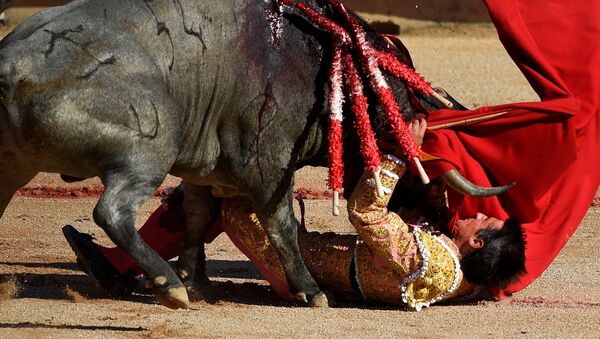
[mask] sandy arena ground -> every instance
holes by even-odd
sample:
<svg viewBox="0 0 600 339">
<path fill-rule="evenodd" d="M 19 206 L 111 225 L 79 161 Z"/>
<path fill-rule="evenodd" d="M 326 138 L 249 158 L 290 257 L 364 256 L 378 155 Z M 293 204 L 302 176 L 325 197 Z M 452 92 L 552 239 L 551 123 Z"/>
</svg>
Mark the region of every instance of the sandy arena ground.
<svg viewBox="0 0 600 339">
<path fill-rule="evenodd" d="M 78 270 L 74 257 L 60 231 L 62 225 L 71 224 L 83 231 L 95 233 L 101 243 L 109 243 L 102 231 L 93 224 L 91 214 L 96 199 L 88 197 L 100 187 L 95 179 L 73 185 L 60 184 L 55 175 L 39 175 L 9 206 L 0 223 L 0 281 L 14 280 L 20 289 L 9 299 L 11 283 L 0 285 L 0 337 L 107 337 L 135 336 L 152 337 L 214 336 L 241 337 L 318 337 L 458 337 L 600 337 L 600 260 L 595 259 L 600 256 L 600 208 L 591 208 L 582 224 L 567 246 L 545 274 L 527 289 L 506 301 L 437 306 L 415 313 L 379 305 L 340 303 L 331 309 L 309 309 L 278 299 L 247 261 L 223 235 L 208 247 L 209 274 L 215 282 L 219 302 L 194 301 L 191 310 L 172 311 L 158 305 L 142 289 L 126 300 L 110 299 Z M 427 24 L 401 21 L 404 41 L 411 51 L 418 70 L 437 86 L 442 86 L 469 107 L 514 101 L 535 100 L 535 96 L 498 42 L 490 25 L 453 25 Z M 330 201 L 309 199 L 307 220 L 310 229 L 346 232 L 351 230 L 345 216 L 334 218 L 330 216 Z M 321 169 L 305 169 L 298 174 L 297 187 L 314 193 L 325 191 L 326 172 Z M 138 219 L 139 226 L 158 204 L 158 199 L 152 199 L 143 207 Z M 49 190 L 58 196 L 76 196 L 69 198 L 31 198 L 47 194 Z M 166 186 L 176 184 L 177 178 L 170 178 Z"/>
</svg>

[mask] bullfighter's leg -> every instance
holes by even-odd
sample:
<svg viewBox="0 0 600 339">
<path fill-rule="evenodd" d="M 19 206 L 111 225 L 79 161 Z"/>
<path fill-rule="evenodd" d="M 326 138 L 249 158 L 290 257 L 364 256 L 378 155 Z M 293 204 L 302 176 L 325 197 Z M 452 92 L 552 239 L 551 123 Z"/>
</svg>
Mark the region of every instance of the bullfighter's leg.
<svg viewBox="0 0 600 339">
<path fill-rule="evenodd" d="M 204 240 L 208 229 L 215 221 L 219 211 L 219 200 L 212 195 L 210 186 L 199 186 L 184 182 L 183 187 L 184 198 L 183 202 L 185 214 L 186 226 L 186 232 L 184 250 L 179 256 L 177 264 L 177 273 L 188 289 L 196 287 L 203 289 L 207 288 L 210 284 L 208 277 L 206 275 L 206 261 L 204 245 Z"/>
<path fill-rule="evenodd" d="M 93 214 L 95 222 L 104 229 L 113 242 L 125 250 L 146 274 L 146 278 L 150 285 L 157 300 L 161 304 L 174 309 L 188 307 L 189 301 L 185 288 L 174 272 L 166 262 L 142 240 L 135 228 L 135 216 L 140 205 L 147 200 L 160 185 L 167 173 L 153 175 L 145 166 L 138 166 L 139 170 L 125 169 L 109 173 L 101 177 L 105 186 L 105 191 L 96 206 Z"/>
<path fill-rule="evenodd" d="M 270 199 L 266 201 L 257 200 L 253 199 L 258 218 L 264 226 L 270 241 L 279 254 L 280 260 L 284 268 L 288 282 L 290 286 L 290 292 L 299 300 L 310 303 L 308 305 L 319 307 L 328 307 L 329 303 L 327 297 L 318 287 L 316 282 L 308 270 L 301 256 L 297 240 L 297 222 L 294 216 L 293 209 L 293 198 L 292 185 L 288 185 L 290 186 L 280 199 Z M 290 183 L 293 180 L 289 178 Z"/>
</svg>

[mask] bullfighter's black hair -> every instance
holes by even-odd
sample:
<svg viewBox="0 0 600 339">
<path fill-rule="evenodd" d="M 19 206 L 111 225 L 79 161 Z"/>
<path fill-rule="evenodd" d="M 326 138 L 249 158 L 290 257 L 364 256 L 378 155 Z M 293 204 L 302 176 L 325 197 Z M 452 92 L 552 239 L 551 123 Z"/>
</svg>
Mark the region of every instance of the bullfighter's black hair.
<svg viewBox="0 0 600 339">
<path fill-rule="evenodd" d="M 525 238 L 521 224 L 516 218 L 508 218 L 501 229 L 495 229 L 489 228 L 478 231 L 477 235 L 484 243 L 483 247 L 479 249 L 464 255 L 461 261 L 461 266 L 466 280 L 472 283 L 484 285 L 495 288 L 503 288 L 513 282 L 518 281 L 520 276 L 526 272 L 525 263 Z"/>
</svg>

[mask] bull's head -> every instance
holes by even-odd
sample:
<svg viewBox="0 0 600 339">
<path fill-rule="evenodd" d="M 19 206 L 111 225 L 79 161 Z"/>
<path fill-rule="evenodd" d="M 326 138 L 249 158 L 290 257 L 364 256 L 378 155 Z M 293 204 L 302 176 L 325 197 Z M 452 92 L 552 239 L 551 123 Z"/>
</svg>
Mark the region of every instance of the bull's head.
<svg viewBox="0 0 600 339">
<path fill-rule="evenodd" d="M 419 116 L 426 115 L 431 111 L 448 107 L 433 96 L 412 89 L 402 80 L 384 71 L 383 75 L 392 89 L 405 121 L 409 122 Z M 355 15 L 356 19 L 367 33 L 367 41 L 378 50 L 394 54 L 398 60 L 412 67 L 412 61 L 408 51 L 396 37 L 382 35 L 371 27 L 363 20 Z M 465 178 L 456 170 L 452 170 L 442 175 L 442 181 L 460 193 L 477 197 L 486 197 L 498 195 L 507 191 L 513 187 L 515 182 L 504 186 L 487 188 L 476 185 Z M 366 86 L 366 90 L 369 97 L 371 123 L 376 134 L 380 139 L 389 132 L 391 128 L 382 106 L 372 103 L 377 103 L 377 99 L 370 87 Z M 362 172 L 363 166 L 356 166 L 363 163 L 362 158 L 358 152 L 344 152 L 344 163 L 354 165 L 346 167 L 344 181 L 345 194 L 347 199 Z M 439 179 L 430 186 L 424 185 L 413 176 L 407 175 L 403 181 L 405 186 L 411 186 L 413 191 L 421 191 L 426 200 L 440 200 L 436 195 L 443 194 L 443 190 L 436 188 L 444 184 Z M 358 140 L 355 133 L 350 132 L 345 134 L 345 149 L 359 149 Z M 452 109 L 461 110 L 467 109 L 442 89 L 436 89 L 437 94 L 442 96 L 451 103 Z M 354 121 L 352 114 L 346 114 L 351 119 L 346 119 L 344 127 L 346 131 L 353 131 Z"/>
<path fill-rule="evenodd" d="M 392 129 L 388 118 L 390 111 L 389 106 L 381 105 L 381 93 L 373 89 L 373 73 L 366 69 L 364 49 L 357 47 L 361 39 L 373 50 L 380 52 L 408 66 L 411 73 L 412 64 L 408 51 L 397 38 L 380 34 L 354 13 L 348 12 L 337 0 L 301 0 L 297 2 L 289 0 L 275 0 L 288 6 L 299 9 L 302 13 L 320 32 L 325 31 L 330 34 L 331 40 L 326 39 L 320 40 L 325 51 L 323 62 L 329 65 L 336 65 L 336 55 L 341 46 L 345 47 L 343 61 L 349 61 L 348 54 L 354 54 L 354 62 L 362 65 L 361 74 L 364 94 L 369 104 L 368 114 L 375 137 L 381 141 Z M 420 115 L 426 115 L 430 111 L 450 106 L 454 109 L 461 110 L 466 109 L 443 90 L 437 93 L 418 91 L 408 86 L 402 78 L 384 70 L 382 76 L 385 80 L 387 88 L 391 89 L 393 98 L 405 122 L 411 121 Z M 344 172 L 344 194 L 348 198 L 365 168 L 362 154 L 358 151 L 361 143 L 356 132 L 356 123 L 355 112 L 347 99 L 344 106 L 343 133 L 343 163 L 346 164 Z M 485 188 L 472 184 L 455 171 L 443 175 L 443 179 L 452 187 L 462 193 L 477 196 L 487 196 L 496 195 L 508 190 L 510 186 L 495 188 Z M 329 93 L 336 89 L 331 80 L 335 77 L 330 73 Z M 356 27 L 363 33 L 359 40 Z M 341 101 L 330 99 L 330 104 Z M 441 95 L 445 104 L 437 98 Z M 330 107 L 330 111 L 340 111 Z M 328 59 L 328 55 L 333 55 L 332 59 Z M 346 71 L 350 70 L 345 63 Z M 355 38 L 349 38 L 353 33 Z M 330 165 L 334 162 L 330 158 Z"/>
</svg>

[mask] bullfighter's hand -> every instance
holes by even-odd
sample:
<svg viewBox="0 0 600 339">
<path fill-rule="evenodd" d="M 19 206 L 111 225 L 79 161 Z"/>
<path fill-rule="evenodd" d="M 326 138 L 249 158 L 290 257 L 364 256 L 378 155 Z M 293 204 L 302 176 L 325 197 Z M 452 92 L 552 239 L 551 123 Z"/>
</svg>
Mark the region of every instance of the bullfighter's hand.
<svg viewBox="0 0 600 339">
<path fill-rule="evenodd" d="M 422 145 L 424 136 L 427 129 L 427 123 L 425 119 L 424 118 L 420 118 L 412 121 L 408 124 L 408 129 L 411 134 L 413 137 L 416 143 L 419 147 Z"/>
</svg>

